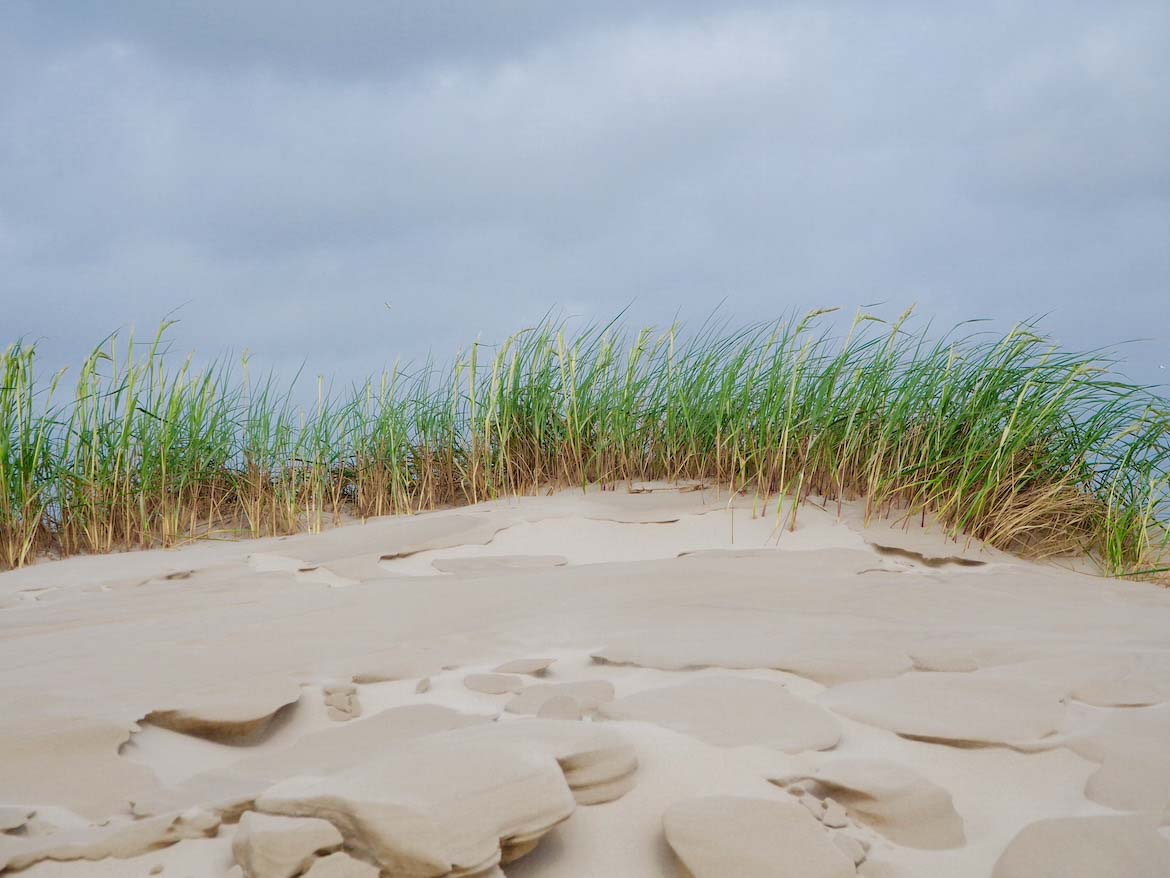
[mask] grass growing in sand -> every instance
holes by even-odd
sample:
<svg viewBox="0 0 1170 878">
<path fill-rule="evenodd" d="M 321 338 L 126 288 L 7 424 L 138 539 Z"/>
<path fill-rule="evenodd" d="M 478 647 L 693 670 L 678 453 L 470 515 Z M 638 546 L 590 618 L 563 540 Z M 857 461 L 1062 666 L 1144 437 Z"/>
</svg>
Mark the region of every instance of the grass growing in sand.
<svg viewBox="0 0 1170 878">
<path fill-rule="evenodd" d="M 338 395 L 318 387 L 317 403 L 304 411 L 293 404 L 289 387 L 250 376 L 247 360 L 196 370 L 165 355 L 164 326 L 147 346 L 110 336 L 81 364 L 71 398 L 63 399 L 67 374 L 38 376 L 35 346 L 17 343 L 0 355 L 0 568 L 21 566 L 43 552 L 69 554 L 171 544 L 225 530 L 241 530 L 256 536 L 318 529 L 346 516 L 404 513 L 562 485 L 610 484 L 643 479 L 704 479 L 738 491 L 865 499 L 871 515 L 915 515 L 928 510 L 952 528 L 1000 547 L 1040 556 L 1086 551 L 1110 574 L 1151 575 L 1163 572 L 1170 516 L 1170 402 L 1116 377 L 1111 353 L 1062 351 L 1029 324 L 997 337 L 955 331 L 942 336 L 860 315 L 844 338 L 830 333 L 816 311 L 805 318 L 733 329 L 713 322 L 688 335 L 679 328 L 631 332 L 616 323 L 570 332 L 555 322 L 524 330 L 494 348 L 477 343 L 448 366 L 395 371 Z"/>
</svg>

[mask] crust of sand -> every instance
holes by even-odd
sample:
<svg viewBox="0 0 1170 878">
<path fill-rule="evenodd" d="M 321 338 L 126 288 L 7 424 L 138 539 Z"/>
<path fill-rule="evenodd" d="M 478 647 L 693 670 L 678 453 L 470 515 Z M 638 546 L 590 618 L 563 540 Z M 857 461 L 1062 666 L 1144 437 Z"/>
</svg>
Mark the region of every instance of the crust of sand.
<svg viewBox="0 0 1170 878">
<path fill-rule="evenodd" d="M 706 677 L 677 685 L 646 690 L 599 706 L 600 715 L 610 720 L 638 720 L 652 722 L 690 735 L 717 746 L 765 746 L 790 753 L 812 750 L 827 750 L 837 746 L 841 736 L 841 724 L 831 713 L 790 693 L 782 684 L 760 680 L 748 680 L 731 677 Z"/>
<path fill-rule="evenodd" d="M 828 795 L 843 804 L 856 819 L 898 844 L 910 847 L 934 850 L 962 847 L 966 842 L 962 819 L 955 810 L 952 797 L 945 789 L 900 763 L 882 760 L 845 758 L 830 761 L 813 770 L 783 778 L 770 778 L 772 782 L 798 795 L 810 792 L 823 801 Z"/>
<path fill-rule="evenodd" d="M 794 817 L 802 841 L 835 871 L 909 878 L 942 874 L 970 878 L 1068 863 L 1069 819 L 1083 819 L 1107 858 L 1140 842 L 1144 864 L 1159 868 L 1170 805 L 1170 766 L 1164 756 L 1170 706 L 1170 593 L 1151 585 L 1102 579 L 1022 560 L 909 523 L 863 522 L 862 506 L 802 506 L 792 532 L 776 502 L 652 484 L 647 490 L 573 491 L 346 526 L 321 534 L 46 562 L 0 576 L 0 813 L 0 863 L 15 857 L 30 878 L 165 874 L 228 876 L 240 814 L 259 809 L 324 819 L 376 814 L 374 835 L 340 826 L 345 855 L 314 849 L 311 873 L 368 872 L 377 838 L 383 856 L 425 823 L 432 845 L 416 855 L 441 874 L 505 874 L 510 878 L 671 876 L 680 866 L 662 822 L 669 813 L 683 858 L 728 873 L 735 834 L 700 825 L 724 796 L 762 825 L 803 802 L 769 780 L 813 784 L 811 797 L 835 800 L 812 823 Z M 419 791 L 415 797 L 366 801 L 376 775 Z M 787 712 L 793 724 L 784 740 L 760 731 Z M 767 852 L 769 841 L 756 833 L 737 849 Z M 459 806 L 477 795 L 489 813 Z M 428 779 L 446 768 L 441 791 Z M 389 751 L 417 754 L 387 763 Z M 933 822 L 916 833 L 917 814 Z"/>
</svg>

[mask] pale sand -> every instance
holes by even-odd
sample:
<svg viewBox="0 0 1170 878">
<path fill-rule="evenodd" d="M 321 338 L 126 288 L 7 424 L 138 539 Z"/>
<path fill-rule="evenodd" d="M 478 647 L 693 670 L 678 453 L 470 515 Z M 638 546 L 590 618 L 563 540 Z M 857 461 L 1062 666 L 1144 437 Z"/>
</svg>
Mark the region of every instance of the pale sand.
<svg viewBox="0 0 1170 878">
<path fill-rule="evenodd" d="M 247 874 L 372 874 L 361 860 L 381 862 L 385 874 L 644 878 L 676 875 L 678 852 L 695 874 L 880 876 L 1097 875 L 1113 865 L 1136 875 L 1170 875 L 1170 592 L 1153 585 L 1107 580 L 943 539 L 936 529 L 861 523 L 860 506 L 802 506 L 794 533 L 754 499 L 646 485 L 659 490 L 568 492 L 342 527 L 323 534 L 54 561 L 0 576 L 0 870 L 10 860 L 26 876 L 221 876 Z M 297 816 L 264 818 L 265 833 L 238 837 L 241 811 Z M 330 821 L 344 838 L 344 856 L 326 825 L 305 818 Z M 806 850 L 794 864 L 781 851 Z"/>
</svg>

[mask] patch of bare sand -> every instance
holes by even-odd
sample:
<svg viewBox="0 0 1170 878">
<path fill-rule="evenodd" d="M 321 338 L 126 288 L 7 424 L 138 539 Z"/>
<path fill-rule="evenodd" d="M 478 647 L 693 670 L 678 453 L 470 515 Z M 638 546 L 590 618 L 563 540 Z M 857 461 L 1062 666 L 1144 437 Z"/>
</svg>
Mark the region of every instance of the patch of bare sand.
<svg viewBox="0 0 1170 878">
<path fill-rule="evenodd" d="M 1163 770 L 1170 671 L 1170 593 L 1152 586 L 1099 579 L 947 540 L 934 530 L 880 521 L 862 528 L 859 507 L 803 507 L 791 533 L 774 504 L 652 485 L 655 490 L 570 492 L 343 527 L 325 534 L 42 563 L 0 578 L 0 813 L 0 854 L 34 878 L 233 874 L 239 815 L 259 809 L 324 819 L 343 835 L 343 854 L 326 844 L 290 854 L 293 870 L 359 875 L 402 856 L 433 874 L 507 874 L 508 878 L 674 875 L 680 858 L 703 870 L 725 869 L 794 831 L 831 874 L 982 876 L 1067 868 L 1081 819 L 1106 869 L 1141 844 L 1140 867 L 1159 867 L 1170 795 L 1170 770 Z M 832 722 L 791 742 L 768 731 L 785 716 L 811 720 Z M 799 798 L 770 782 L 800 783 Z"/>
</svg>

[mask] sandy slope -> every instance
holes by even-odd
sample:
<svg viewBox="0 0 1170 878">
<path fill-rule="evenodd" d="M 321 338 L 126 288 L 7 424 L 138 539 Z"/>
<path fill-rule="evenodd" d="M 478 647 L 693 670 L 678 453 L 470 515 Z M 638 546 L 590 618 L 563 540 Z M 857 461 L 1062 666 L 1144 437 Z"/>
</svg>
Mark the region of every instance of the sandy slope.
<svg viewBox="0 0 1170 878">
<path fill-rule="evenodd" d="M 1105 580 L 957 544 L 917 527 L 859 526 L 859 509 L 802 507 L 795 532 L 778 529 L 776 510 L 746 499 L 658 488 L 641 492 L 571 492 L 344 527 L 324 534 L 60 561 L 0 575 L 0 807 L 0 866 L 86 832 L 101 845 L 141 814 L 173 815 L 200 805 L 220 826 L 173 826 L 155 849 L 124 859 L 38 862 L 21 874 L 43 876 L 227 875 L 237 826 L 226 800 L 249 801 L 283 779 L 311 773 L 330 794 L 411 795 L 410 806 L 443 814 L 440 835 L 520 838 L 504 815 L 513 807 L 542 838 L 534 850 L 501 867 L 508 876 L 672 876 L 677 849 L 697 875 L 711 874 L 710 855 L 725 873 L 750 875 L 753 855 L 785 875 L 853 874 L 853 860 L 836 852 L 869 848 L 859 874 L 889 876 L 1092 875 L 1133 853 L 1130 874 L 1161 874 L 1170 808 L 1170 592 L 1153 586 Z M 540 677 L 517 673 L 472 683 L 528 692 L 491 694 L 468 688 L 463 679 L 520 658 L 556 659 Z M 560 694 L 550 712 L 584 718 L 534 721 L 520 711 Z M 844 808 L 844 825 L 835 817 L 800 822 L 827 797 Z M 1134 820 L 1039 824 L 1044 819 L 1121 815 Z M 767 801 L 709 806 L 692 801 L 715 795 Z M 791 865 L 768 844 L 813 851 Z M 493 726 L 519 722 L 505 746 Z M 599 788 L 615 799 L 582 805 Z M 577 772 L 587 742 L 596 759 Z M 476 762 L 480 735 L 493 755 Z M 807 809 L 789 810 L 803 788 Z"/>
</svg>

